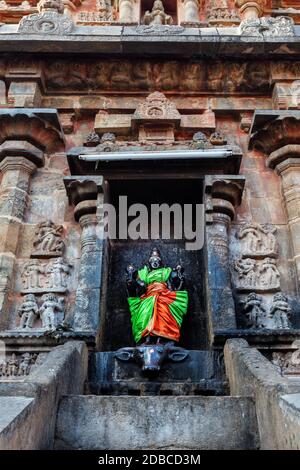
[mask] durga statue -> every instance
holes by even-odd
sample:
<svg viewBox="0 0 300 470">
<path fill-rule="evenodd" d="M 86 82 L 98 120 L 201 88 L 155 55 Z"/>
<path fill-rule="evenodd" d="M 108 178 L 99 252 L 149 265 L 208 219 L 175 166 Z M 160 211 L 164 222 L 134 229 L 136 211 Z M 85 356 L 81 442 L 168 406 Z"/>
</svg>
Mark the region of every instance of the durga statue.
<svg viewBox="0 0 300 470">
<path fill-rule="evenodd" d="M 138 270 L 131 264 L 127 267 L 126 283 L 133 335 L 136 343 L 139 344 L 168 341 L 169 342 L 178 342 L 180 338 L 180 330 L 183 319 L 187 312 L 188 302 L 188 293 L 185 289 L 184 268 L 179 264 L 175 268 L 165 267 L 158 249 L 153 247 L 147 263 L 142 269 Z"/>
</svg>

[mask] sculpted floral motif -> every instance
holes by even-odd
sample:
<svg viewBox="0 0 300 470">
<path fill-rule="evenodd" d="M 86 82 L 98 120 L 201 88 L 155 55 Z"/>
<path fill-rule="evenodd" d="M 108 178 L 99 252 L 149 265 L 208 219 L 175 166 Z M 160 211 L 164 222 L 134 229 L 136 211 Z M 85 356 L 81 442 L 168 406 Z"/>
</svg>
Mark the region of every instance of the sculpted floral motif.
<svg viewBox="0 0 300 470">
<path fill-rule="evenodd" d="M 290 18 L 281 16 L 282 17 L 264 17 L 253 19 L 244 20 L 240 25 L 240 30 L 242 35 L 248 36 L 273 37 L 286 37 L 295 35 L 294 25 L 294 21 Z"/>
<path fill-rule="evenodd" d="M 40 13 L 30 15 L 23 17 L 19 24 L 18 32 L 30 34 L 39 34 L 62 35 L 66 35 L 71 33 L 74 27 L 74 23 L 69 16 L 52 11 L 45 10 Z"/>
</svg>

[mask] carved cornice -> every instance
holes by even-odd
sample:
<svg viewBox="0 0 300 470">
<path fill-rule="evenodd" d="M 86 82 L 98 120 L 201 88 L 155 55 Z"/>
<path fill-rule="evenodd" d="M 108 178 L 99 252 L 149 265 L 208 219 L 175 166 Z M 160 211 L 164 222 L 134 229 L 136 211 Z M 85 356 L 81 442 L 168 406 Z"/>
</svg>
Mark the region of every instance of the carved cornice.
<svg viewBox="0 0 300 470">
<path fill-rule="evenodd" d="M 269 122 L 251 136 L 249 144 L 249 150 L 253 149 L 261 151 L 267 155 L 269 155 L 284 146 L 295 144 L 300 144 L 300 116 L 296 117 L 292 115 L 289 116 L 285 114 L 285 115 Z M 273 162 L 276 160 L 273 155 L 269 162 L 269 167 L 274 167 L 275 163 Z"/>
<path fill-rule="evenodd" d="M 30 143 L 43 151 L 50 152 L 63 149 L 64 144 L 64 139 L 58 119 L 56 111 L 46 109 L 42 110 L 28 109 L 0 109 L 0 143 L 12 140 L 20 141 L 22 140 Z"/>
</svg>

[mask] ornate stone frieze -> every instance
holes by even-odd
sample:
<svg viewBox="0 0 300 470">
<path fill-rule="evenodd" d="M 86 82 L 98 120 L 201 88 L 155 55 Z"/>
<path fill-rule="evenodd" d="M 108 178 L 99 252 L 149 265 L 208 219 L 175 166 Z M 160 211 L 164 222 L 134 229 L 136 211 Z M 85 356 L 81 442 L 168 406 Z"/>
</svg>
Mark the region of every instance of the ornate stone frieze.
<svg viewBox="0 0 300 470">
<path fill-rule="evenodd" d="M 271 37 L 287 37 L 295 35 L 294 22 L 290 17 L 264 17 L 253 19 L 244 20 L 240 25 L 240 30 L 241 34 L 246 36 Z"/>
<path fill-rule="evenodd" d="M 143 19 L 143 23 L 146 25 L 170 25 L 174 22 L 171 16 L 165 13 L 165 11 L 164 6 L 162 0 L 154 0 L 153 6 L 151 12 L 150 11 L 146 11 Z"/>
<path fill-rule="evenodd" d="M 246 258 L 250 257 L 254 258 L 271 257 L 278 257 L 278 248 L 276 239 L 275 234 L 277 230 L 274 226 L 267 224 L 261 225 L 251 223 L 253 224 L 244 224 L 240 229 L 237 234 L 238 239 L 241 241 L 241 249 L 242 257 Z"/>
<path fill-rule="evenodd" d="M 28 352 L 21 355 L 18 355 L 14 353 L 9 357 L 0 360 L 0 381 L 7 380 L 18 379 L 23 378 L 30 374 L 32 368 L 35 364 L 38 358 L 38 354 Z"/>
<path fill-rule="evenodd" d="M 226 26 L 235 25 L 240 23 L 240 18 L 238 14 L 237 10 L 229 8 L 227 0 L 212 0 L 209 4 L 206 15 L 209 24 L 216 26 Z"/>
<path fill-rule="evenodd" d="M 33 259 L 29 261 L 26 261 L 22 268 L 21 275 L 22 285 L 23 283 L 22 293 L 46 293 L 50 292 L 63 293 L 67 292 L 67 280 L 71 270 L 71 264 L 67 263 L 61 256 L 47 263 L 43 263 L 37 259 Z"/>
<path fill-rule="evenodd" d="M 254 292 L 248 294 L 244 303 L 244 313 L 248 319 L 248 326 L 251 328 L 282 329 L 289 329 L 291 326 L 289 319 L 291 315 L 291 309 L 286 296 L 280 292 L 274 295 L 273 300 L 269 308 L 264 301 L 263 297 Z"/>
<path fill-rule="evenodd" d="M 267 257 L 260 261 L 250 258 L 240 258 L 234 262 L 234 269 L 236 273 L 235 284 L 237 291 L 252 291 L 254 290 L 258 292 L 266 291 L 270 292 L 275 291 L 280 289 L 280 275 L 276 265 L 276 260 Z"/>
<path fill-rule="evenodd" d="M 202 61 L 167 61 L 163 62 L 142 60 L 131 61 L 127 60 L 122 61 L 116 60 L 91 60 L 85 61 L 78 59 L 72 62 L 65 60 L 48 61 L 43 68 L 46 90 L 50 91 L 73 90 L 93 90 L 97 93 L 103 91 L 117 91 L 143 90 L 151 92 L 154 88 L 161 91 L 173 90 L 200 91 L 204 90 L 217 91 L 251 91 L 260 92 L 270 90 L 270 63 L 266 62 L 263 68 L 259 62 L 234 62 L 214 61 L 206 63 Z M 162 35 L 162 28 L 169 28 L 174 35 L 179 27 L 178 33 L 183 32 L 185 28 L 174 26 L 144 26 L 137 27 L 148 36 L 153 34 Z"/>
<path fill-rule="evenodd" d="M 141 25 L 137 26 L 134 30 L 137 34 L 144 35 L 159 36 L 162 35 L 175 35 L 182 34 L 185 30 L 184 26 L 170 25 L 150 24 L 148 25 Z"/>
<path fill-rule="evenodd" d="M 96 0 L 96 7 L 97 11 L 82 11 L 78 12 L 77 17 L 77 24 L 97 24 L 110 23 L 116 20 L 116 11 L 112 4 L 110 0 Z"/>
<path fill-rule="evenodd" d="M 63 255 L 65 244 L 62 238 L 63 230 L 63 226 L 54 224 L 52 221 L 44 221 L 39 224 L 35 233 L 35 239 L 33 243 L 34 249 L 31 255 L 32 258 L 39 258 L 60 257 Z"/>
</svg>

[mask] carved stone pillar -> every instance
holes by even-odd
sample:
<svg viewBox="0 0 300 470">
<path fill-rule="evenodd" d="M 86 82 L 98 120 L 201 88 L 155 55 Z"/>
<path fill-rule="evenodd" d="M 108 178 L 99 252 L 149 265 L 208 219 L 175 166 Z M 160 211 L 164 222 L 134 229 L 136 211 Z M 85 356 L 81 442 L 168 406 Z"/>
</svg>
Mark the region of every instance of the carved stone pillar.
<svg viewBox="0 0 300 470">
<path fill-rule="evenodd" d="M 250 20 L 259 18 L 263 14 L 266 1 L 264 0 L 256 0 L 252 1 L 246 0 L 236 0 L 235 5 L 240 8 L 240 10 L 241 16 L 243 20 Z"/>
<path fill-rule="evenodd" d="M 267 165 L 270 167 L 275 168 L 277 174 L 281 176 L 282 190 L 291 236 L 294 254 L 294 259 L 297 271 L 298 284 L 300 287 L 300 145 L 287 145 L 270 154 L 269 158 L 267 160 Z"/>
<path fill-rule="evenodd" d="M 9 312 L 9 295 L 11 290 L 17 250 L 19 241 L 19 237 L 27 202 L 31 176 L 36 171 L 37 167 L 43 165 L 43 152 L 27 142 L 23 141 L 6 141 L 0 147 L 0 170 L 2 174 L 2 181 L 0 189 L 0 309 L 1 313 L 0 320 L 0 326 L 5 327 L 8 320 Z"/>
<path fill-rule="evenodd" d="M 198 22 L 199 20 L 199 4 L 198 0 L 184 0 L 184 21 L 189 23 Z"/>
<path fill-rule="evenodd" d="M 77 331 L 88 332 L 93 335 L 95 334 L 99 325 L 100 305 L 100 294 L 102 265 L 103 245 L 103 226 L 101 218 L 102 216 L 101 212 L 103 200 L 102 177 L 91 177 L 73 176 L 64 178 L 66 189 L 71 203 L 75 205 L 74 210 L 74 219 L 79 222 L 81 229 L 81 254 L 78 281 L 78 287 L 76 293 L 75 305 L 73 315 L 73 328 Z"/>
<path fill-rule="evenodd" d="M 205 180 L 206 214 L 206 233 L 207 269 L 208 277 L 207 281 L 208 293 L 208 304 L 210 336 L 212 342 L 216 330 L 226 330 L 236 328 L 236 322 L 235 307 L 232 292 L 229 262 L 229 229 L 231 221 L 234 219 L 235 209 L 240 203 L 244 185 L 244 178 L 240 176 L 225 176 L 207 176 Z"/>
<path fill-rule="evenodd" d="M 119 3 L 119 18 L 120 22 L 129 23 L 133 21 L 133 0 L 120 0 Z"/>
</svg>

